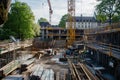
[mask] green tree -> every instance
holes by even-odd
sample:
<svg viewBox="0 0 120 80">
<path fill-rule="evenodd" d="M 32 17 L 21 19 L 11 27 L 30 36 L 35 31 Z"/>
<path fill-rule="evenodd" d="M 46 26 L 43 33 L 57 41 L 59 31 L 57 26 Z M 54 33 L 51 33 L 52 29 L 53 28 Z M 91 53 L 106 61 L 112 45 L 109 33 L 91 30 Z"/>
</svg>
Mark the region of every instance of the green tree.
<svg viewBox="0 0 120 80">
<path fill-rule="evenodd" d="M 59 23 L 59 27 L 61 27 L 65 28 L 66 22 L 68 18 L 68 14 L 64 14 L 66 15 L 63 15 Z"/>
<path fill-rule="evenodd" d="M 43 22 L 47 22 L 49 21 L 45 18 L 40 18 L 39 20 L 38 18 L 38 23 Z"/>
<path fill-rule="evenodd" d="M 120 21 L 120 18 L 117 17 L 120 17 L 120 1 L 118 0 L 99 0 L 100 2 L 96 7 L 96 15 L 97 13 L 96 17 L 97 19 L 103 22 L 106 22 L 104 21 L 109 20 L 109 24 L 113 23 L 111 22 L 116 22 Z"/>
<path fill-rule="evenodd" d="M 34 17 L 33 13 L 30 8 L 26 3 L 22 2 L 19 2 L 17 1 L 11 5 L 11 9 L 9 15 L 8 16 L 8 20 L 3 27 L 4 30 L 8 30 L 11 31 L 11 35 L 16 36 L 14 37 L 19 38 L 23 40 L 25 39 L 32 38 L 36 35 L 35 34 L 33 27 L 34 23 Z"/>
<path fill-rule="evenodd" d="M 35 23 L 33 28 L 35 33 L 35 36 L 39 36 L 40 34 L 40 28 L 39 24 L 37 24 Z"/>
</svg>

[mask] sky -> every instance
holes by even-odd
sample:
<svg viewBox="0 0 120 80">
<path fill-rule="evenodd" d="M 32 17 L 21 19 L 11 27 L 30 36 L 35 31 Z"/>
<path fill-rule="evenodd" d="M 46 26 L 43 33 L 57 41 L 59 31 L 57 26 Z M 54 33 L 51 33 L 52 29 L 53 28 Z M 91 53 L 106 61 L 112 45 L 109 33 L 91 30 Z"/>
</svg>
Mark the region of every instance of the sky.
<svg viewBox="0 0 120 80">
<path fill-rule="evenodd" d="M 35 17 L 35 21 L 38 22 L 36 21 L 42 17 L 45 18 L 49 21 L 49 7 L 47 1 L 48 0 L 19 0 L 17 1 L 25 2 L 30 6 L 32 11 L 33 11 Z M 81 14 L 84 16 L 93 16 L 94 14 L 94 12 L 96 4 L 98 4 L 97 0 L 76 0 L 76 8 L 75 8 L 76 10 L 75 15 L 77 16 L 81 16 Z M 53 11 L 51 24 L 55 25 L 59 24 L 59 22 L 61 18 L 64 14 L 67 14 L 67 0 L 50 0 L 51 2 L 52 9 Z M 15 0 L 12 0 L 13 3 Z"/>
</svg>

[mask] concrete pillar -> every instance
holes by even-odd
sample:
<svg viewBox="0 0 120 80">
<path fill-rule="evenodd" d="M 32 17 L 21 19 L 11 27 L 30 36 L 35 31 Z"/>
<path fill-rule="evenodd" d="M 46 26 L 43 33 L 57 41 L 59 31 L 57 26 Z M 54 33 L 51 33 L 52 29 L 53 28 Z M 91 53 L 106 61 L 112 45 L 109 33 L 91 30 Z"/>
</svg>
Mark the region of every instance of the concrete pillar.
<svg viewBox="0 0 120 80">
<path fill-rule="evenodd" d="M 96 53 L 97 61 L 98 65 L 100 61 L 99 57 L 100 55 L 98 54 L 100 54 L 97 49 Z"/>
<path fill-rule="evenodd" d="M 118 64 L 115 70 L 115 75 L 116 79 L 120 80 L 120 65 Z"/>
<path fill-rule="evenodd" d="M 42 33 L 41 36 L 42 34 L 42 39 L 46 38 L 45 37 L 45 29 L 42 29 Z"/>
<path fill-rule="evenodd" d="M 48 40 L 48 33 L 49 35 L 47 28 L 46 30 L 46 37 Z"/>
<path fill-rule="evenodd" d="M 104 58 L 102 53 L 101 55 L 101 64 L 102 66 L 104 62 Z"/>
<path fill-rule="evenodd" d="M 59 40 L 61 40 L 60 34 L 59 36 Z"/>
<path fill-rule="evenodd" d="M 105 55 L 105 60 L 106 58 L 105 63 L 105 64 L 107 68 L 109 63 L 108 62 L 108 57 L 109 56 Z"/>
<path fill-rule="evenodd" d="M 90 53 L 92 59 L 94 59 L 94 51 L 92 49 Z"/>
<path fill-rule="evenodd" d="M 97 55 L 95 50 L 93 51 L 94 59 L 97 63 L 97 58 L 96 60 Z"/>
<path fill-rule="evenodd" d="M 102 62 L 103 66 L 106 66 L 106 58 L 105 54 L 102 54 L 103 56 Z"/>
<path fill-rule="evenodd" d="M 59 30 L 59 40 L 61 40 L 61 30 Z"/>
<path fill-rule="evenodd" d="M 9 56 L 7 52 L 6 54 L 6 61 L 8 64 L 9 60 Z"/>
<path fill-rule="evenodd" d="M 8 54 L 9 58 L 8 60 L 10 63 L 11 59 L 11 53 L 9 52 Z"/>
</svg>

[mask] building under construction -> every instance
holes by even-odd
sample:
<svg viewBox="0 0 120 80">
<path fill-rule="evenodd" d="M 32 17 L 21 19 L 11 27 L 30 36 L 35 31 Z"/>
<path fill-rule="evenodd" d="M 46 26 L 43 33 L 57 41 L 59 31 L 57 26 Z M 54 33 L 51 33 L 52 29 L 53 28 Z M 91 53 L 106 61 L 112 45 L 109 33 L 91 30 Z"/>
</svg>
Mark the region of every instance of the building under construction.
<svg viewBox="0 0 120 80">
<path fill-rule="evenodd" d="M 119 79 L 120 65 L 120 54 L 119 56 L 120 50 L 120 24 L 118 23 L 116 23 L 102 28 L 90 29 L 86 30 L 84 36 L 86 36 L 85 42 L 86 50 L 88 50 L 89 56 L 89 58 L 90 56 L 92 60 L 95 60 L 95 63 L 99 64 L 105 67 L 110 73 L 114 74 L 117 78 L 118 79 Z"/>
<path fill-rule="evenodd" d="M 77 29 L 75 28 L 76 24 L 76 20 L 74 19 L 75 15 L 75 0 L 67 0 L 68 8 L 68 19 L 67 28 L 53 27 L 51 27 L 51 25 L 47 23 L 47 27 L 41 27 L 41 36 L 38 38 L 33 39 L 35 40 L 26 40 L 24 43 L 23 41 L 10 43 L 11 42 L 8 42 L 0 43 L 0 79 L 5 80 L 11 79 L 12 80 L 120 80 L 120 23 L 116 23 L 109 25 L 101 27 L 95 26 L 97 27 L 92 28 L 82 29 Z M 6 21 L 9 7 L 10 3 L 11 0 L 1 0 L 0 3 L 0 24 L 2 24 Z M 50 0 L 47 0 L 49 7 L 49 12 L 50 24 L 51 22 L 51 16 L 53 12 L 51 6 Z M 89 23 L 89 20 L 84 22 Z M 83 20 L 81 19 L 83 18 L 79 19 L 77 20 Z"/>
</svg>

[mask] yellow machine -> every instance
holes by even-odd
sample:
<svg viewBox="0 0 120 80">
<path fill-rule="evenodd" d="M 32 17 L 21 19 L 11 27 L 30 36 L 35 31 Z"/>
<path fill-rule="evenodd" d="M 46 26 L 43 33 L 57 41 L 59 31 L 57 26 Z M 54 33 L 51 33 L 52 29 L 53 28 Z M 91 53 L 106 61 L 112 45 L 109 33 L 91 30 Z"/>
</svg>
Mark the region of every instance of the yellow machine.
<svg viewBox="0 0 120 80">
<path fill-rule="evenodd" d="M 73 43 L 75 39 L 75 0 L 68 0 L 68 26 L 67 39 L 67 46 L 71 46 Z"/>
</svg>

